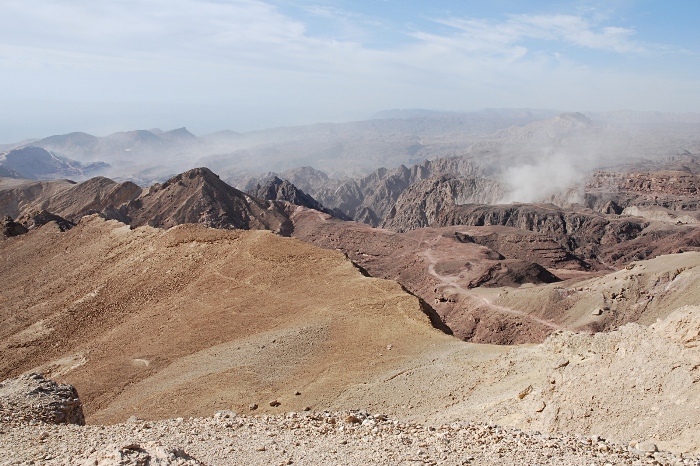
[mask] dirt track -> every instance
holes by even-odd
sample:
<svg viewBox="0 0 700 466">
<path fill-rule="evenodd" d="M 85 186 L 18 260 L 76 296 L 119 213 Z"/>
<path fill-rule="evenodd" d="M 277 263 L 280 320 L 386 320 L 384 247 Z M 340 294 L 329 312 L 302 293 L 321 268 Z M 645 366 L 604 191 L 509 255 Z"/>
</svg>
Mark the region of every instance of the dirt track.
<svg viewBox="0 0 700 466">
<path fill-rule="evenodd" d="M 635 268 L 592 279 L 582 296 L 625 283 L 649 284 L 659 304 L 645 309 L 667 319 L 652 329 L 632 324 L 612 333 L 591 335 L 557 331 L 541 345 L 510 347 L 465 343 L 432 328 L 418 301 L 394 282 L 365 277 L 344 255 L 266 232 L 221 231 L 186 224 L 166 231 L 146 227 L 133 230 L 117 222 L 89 216 L 73 229 L 63 233 L 50 224 L 0 244 L 3 275 L 0 340 L 2 378 L 33 370 L 75 385 L 84 401 L 88 423 L 114 423 L 135 416 L 150 419 L 210 415 L 223 408 L 246 413 L 254 402 L 262 412 L 365 409 L 399 419 L 436 425 L 458 421 L 485 421 L 532 430 L 602 436 L 624 442 L 648 440 L 673 451 L 700 451 L 700 379 L 697 374 L 698 307 L 687 308 L 686 314 L 669 314 L 674 303 L 689 300 L 686 291 L 695 288 L 700 253 L 687 253 L 639 263 Z M 540 287 L 523 287 L 521 303 L 528 306 L 527 293 L 535 300 Z M 512 291 L 500 299 L 516 299 Z"/>
</svg>

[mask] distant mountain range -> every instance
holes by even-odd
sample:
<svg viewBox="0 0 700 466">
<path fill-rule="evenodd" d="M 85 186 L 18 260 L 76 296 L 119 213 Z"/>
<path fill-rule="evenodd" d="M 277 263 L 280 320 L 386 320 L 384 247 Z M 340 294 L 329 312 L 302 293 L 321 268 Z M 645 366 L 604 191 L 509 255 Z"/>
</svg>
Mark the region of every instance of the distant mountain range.
<svg viewBox="0 0 700 466">
<path fill-rule="evenodd" d="M 95 162 L 84 164 L 64 156 L 55 154 L 40 147 L 30 146 L 25 146 L 0 155 L 0 176 L 16 178 L 35 179 L 78 178 L 85 178 L 99 173 L 109 168 L 109 164 L 102 162 Z"/>
<path fill-rule="evenodd" d="M 382 111 L 369 120 L 344 123 L 322 123 L 304 126 L 273 128 L 243 133 L 228 130 L 197 137 L 185 128 L 163 131 L 159 129 L 127 131 L 100 137 L 78 132 L 0 146 L 2 176 L 41 178 L 71 177 L 80 180 L 95 174 L 101 174 L 119 181 L 132 181 L 142 186 L 164 181 L 176 174 L 198 166 L 207 166 L 226 180 L 236 184 L 245 179 L 273 171 L 279 173 L 309 166 L 335 180 L 359 179 L 382 167 L 392 170 L 403 165 L 407 167 L 438 158 L 470 158 L 484 176 L 496 176 L 523 165 L 551 164 L 551 158 L 566 159 L 579 171 L 631 160 L 652 160 L 680 153 L 700 154 L 700 114 L 619 111 L 603 113 L 559 113 L 553 110 L 517 109 L 490 109 L 468 113 L 458 113 L 413 109 Z M 48 152 L 21 163 L 15 157 L 24 154 L 11 151 L 40 148 Z M 17 172 L 17 164 L 23 165 L 24 172 Z"/>
</svg>

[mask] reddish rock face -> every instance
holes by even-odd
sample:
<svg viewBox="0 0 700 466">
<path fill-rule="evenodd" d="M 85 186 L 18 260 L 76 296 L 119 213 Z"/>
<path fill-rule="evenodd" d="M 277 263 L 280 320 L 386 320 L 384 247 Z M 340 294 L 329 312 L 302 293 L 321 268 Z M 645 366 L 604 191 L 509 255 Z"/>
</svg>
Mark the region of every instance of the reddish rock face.
<svg viewBox="0 0 700 466">
<path fill-rule="evenodd" d="M 38 214 L 45 216 L 57 215 L 69 223 L 77 223 L 82 216 L 98 213 L 107 218 L 121 221 L 135 227 L 146 225 L 162 228 L 166 228 L 185 223 L 200 223 L 213 228 L 232 229 L 267 229 L 283 235 L 290 235 L 292 226 L 286 215 L 284 203 L 262 200 L 249 196 L 221 181 L 218 176 L 206 168 L 197 168 L 173 177 L 164 183 L 154 185 L 145 192 L 132 182 L 118 183 L 103 177 L 96 177 L 79 184 L 57 181 L 29 182 L 17 182 L 4 189 L 0 185 L 0 214 L 13 216 L 28 225 L 34 224 Z"/>
<path fill-rule="evenodd" d="M 515 310 L 494 306 L 489 300 L 471 291 L 478 287 L 519 286 L 526 283 L 537 284 L 557 282 L 559 278 L 546 267 L 565 269 L 567 274 L 585 274 L 585 264 L 565 251 L 556 243 L 537 233 L 502 227 L 466 227 L 424 228 L 405 233 L 397 233 L 352 222 L 343 222 L 312 210 L 299 209 L 291 216 L 295 226 L 294 236 L 321 247 L 340 250 L 372 276 L 395 280 L 426 303 L 454 335 L 462 339 L 477 342 L 505 344 L 542 341 L 549 333 L 562 327 L 541 319 L 533 319 Z M 503 253 L 491 247 L 502 247 Z M 519 255 L 529 258 L 524 261 Z"/>
<path fill-rule="evenodd" d="M 630 262 L 669 253 L 700 249 L 700 229 L 687 225 L 670 225 L 639 218 L 602 215 L 591 211 L 578 212 L 566 211 L 550 206 L 511 205 L 507 206 L 460 206 L 452 211 L 453 217 L 445 217 L 465 224 L 416 229 L 401 233 L 338 220 L 308 209 L 299 209 L 291 216 L 295 226 L 294 236 L 321 247 L 341 250 L 372 276 L 395 280 L 427 303 L 457 337 L 474 342 L 508 344 L 542 341 L 552 331 L 564 329 L 565 308 L 555 310 L 545 318 L 536 318 L 532 311 L 519 312 L 517 304 L 497 305 L 479 289 L 501 287 L 520 287 L 525 284 L 540 285 L 564 279 L 574 280 L 597 275 L 625 266 Z"/>
<path fill-rule="evenodd" d="M 697 223 L 700 200 L 699 192 L 700 182 L 700 177 L 697 172 L 697 164 L 692 162 L 679 166 L 671 165 L 668 170 L 660 168 L 655 171 L 630 171 L 612 172 L 598 171 L 593 174 L 585 184 L 584 205 L 597 211 L 620 214 L 628 207 L 635 207 L 667 210 L 671 212 L 671 217 L 685 215 L 692 218 L 692 222 Z M 679 219 L 679 223 L 688 223 L 687 220 Z"/>
<path fill-rule="evenodd" d="M 681 171 L 665 170 L 656 172 L 644 173 L 635 172 L 629 173 L 621 173 L 597 171 L 586 185 L 586 190 L 604 190 L 612 192 L 643 194 L 660 194 L 678 196 L 689 196 L 696 195 L 700 186 L 700 176 Z"/>
</svg>

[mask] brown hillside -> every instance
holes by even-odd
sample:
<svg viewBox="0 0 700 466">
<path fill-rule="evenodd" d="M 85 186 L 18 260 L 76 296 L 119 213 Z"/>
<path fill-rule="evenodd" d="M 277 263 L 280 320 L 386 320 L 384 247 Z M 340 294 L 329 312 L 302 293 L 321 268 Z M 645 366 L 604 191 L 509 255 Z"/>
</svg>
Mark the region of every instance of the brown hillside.
<svg viewBox="0 0 700 466">
<path fill-rule="evenodd" d="M 133 415 L 146 419 L 207 414 L 226 408 L 245 413 L 252 402 L 265 412 L 363 409 L 435 425 L 477 420 L 544 432 L 572 432 L 630 443 L 645 440 L 676 451 L 700 450 L 698 354 L 699 308 L 690 306 L 669 315 L 670 309 L 695 300 L 699 275 L 695 271 L 700 260 L 696 252 L 637 263 L 634 268 L 589 280 L 580 294 L 580 302 L 603 295 L 615 300 L 614 312 L 634 308 L 638 290 L 659 303 L 642 316 L 644 321 L 667 317 L 650 328 L 631 323 L 614 332 L 591 335 L 557 331 L 541 345 L 511 348 L 463 343 L 430 327 L 418 301 L 392 282 L 364 277 L 343 255 L 262 231 L 222 231 L 189 224 L 164 231 L 147 227 L 131 230 L 127 226 L 92 215 L 64 233 L 51 223 L 0 243 L 0 265 L 3 271 L 0 313 L 0 378 L 34 370 L 75 385 L 83 401 L 88 423 L 121 421 Z M 518 287 L 517 292 L 532 291 L 533 304 L 539 289 L 565 296 L 563 284 Z M 445 278 L 453 285 L 448 262 L 430 260 L 435 280 Z M 273 442 L 275 429 L 254 434 Z M 41 447 L 38 431 L 27 433 Z M 441 243 L 428 235 L 417 240 Z M 505 301 L 494 305 L 507 310 Z M 472 242 L 469 248 L 485 248 Z"/>
<path fill-rule="evenodd" d="M 284 235 L 291 233 L 292 226 L 281 208 L 271 201 L 264 201 L 248 196 L 227 184 L 207 168 L 196 168 L 176 176 L 161 184 L 154 185 L 142 197 L 127 204 L 119 212 L 131 226 L 148 225 L 161 228 L 166 228 L 185 223 L 200 223 L 209 227 L 229 229 L 262 229 L 271 230 Z"/>
<path fill-rule="evenodd" d="M 81 183 L 76 183 L 66 180 L 43 181 L 0 179 L 0 213 L 24 221 L 42 211 L 46 211 L 64 218 L 76 223 L 82 216 L 103 211 L 108 208 L 114 209 L 139 197 L 143 189 L 131 182 L 119 183 L 104 177 L 95 177 Z"/>
<path fill-rule="evenodd" d="M 295 226 L 294 236 L 323 248 L 341 250 L 373 276 L 395 280 L 433 307 L 442 320 L 458 338 L 478 343 L 511 344 L 541 342 L 549 333 L 563 327 L 554 321 L 532 317 L 518 310 L 493 305 L 476 292 L 482 287 L 518 287 L 524 284 L 539 284 L 559 281 L 558 274 L 565 277 L 587 275 L 581 269 L 580 261 L 568 254 L 555 242 L 533 232 L 504 227 L 460 227 L 424 228 L 404 233 L 398 233 L 352 222 L 343 222 L 313 210 L 298 208 L 291 217 Z M 496 235 L 501 241 L 496 244 L 488 239 Z"/>
<path fill-rule="evenodd" d="M 329 406 L 341 391 L 415 357 L 429 345 L 458 341 L 432 328 L 417 299 L 405 293 L 397 283 L 365 277 L 342 254 L 318 249 L 302 242 L 265 232 L 223 231 L 188 224 L 165 231 L 145 227 L 131 230 L 125 225 L 91 215 L 65 233 L 51 224 L 0 243 L 0 258 L 3 277 L 0 312 L 0 380 L 32 369 L 76 386 L 83 401 L 88 422 L 115 422 L 132 416 L 159 418 L 210 413 L 223 408 L 247 409 L 252 402 L 267 410 L 269 400 L 277 399 L 285 410 L 302 410 L 307 406 L 319 409 Z"/>
<path fill-rule="evenodd" d="M 643 252 L 651 256 L 678 251 L 678 244 L 697 244 L 690 235 L 698 235 L 700 229 L 678 225 L 678 238 L 671 235 L 656 240 L 651 227 L 646 236 L 611 246 L 628 268 L 602 276 L 603 271 L 586 271 L 585 264 L 544 234 L 518 228 L 498 226 L 454 226 L 438 228 L 423 228 L 404 233 L 398 233 L 349 222 L 342 222 L 319 213 L 299 208 L 292 217 L 295 224 L 294 235 L 320 247 L 341 250 L 373 276 L 395 280 L 431 305 L 454 335 L 464 340 L 481 343 L 510 344 L 541 342 L 549 333 L 564 329 L 587 332 L 612 330 L 629 322 L 651 323 L 685 304 L 700 305 L 700 296 L 692 290 L 700 281 L 700 253 L 672 254 L 648 261 L 644 267 L 628 263 Z"/>
<path fill-rule="evenodd" d="M 38 181 L 8 178 L 0 178 L 0 216 L 9 216 L 16 218 L 30 210 L 42 210 L 37 207 L 31 208 L 37 199 L 47 199 L 66 191 L 76 186 L 74 182 L 66 180 Z"/>
</svg>

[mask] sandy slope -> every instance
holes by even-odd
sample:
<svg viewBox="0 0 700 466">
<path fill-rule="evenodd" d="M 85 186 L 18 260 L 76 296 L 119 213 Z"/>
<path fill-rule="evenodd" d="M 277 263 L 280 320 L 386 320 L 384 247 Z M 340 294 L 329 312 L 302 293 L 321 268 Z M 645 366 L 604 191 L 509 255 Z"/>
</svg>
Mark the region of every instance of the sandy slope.
<svg viewBox="0 0 700 466">
<path fill-rule="evenodd" d="M 3 275 L 0 339 L 1 379 L 35 368 L 75 385 L 84 401 L 88 422 L 112 422 L 136 415 L 152 418 L 211 413 L 222 408 L 246 409 L 253 402 L 266 407 L 270 399 L 278 399 L 287 410 L 329 405 L 340 391 L 417 356 L 430 345 L 460 343 L 431 328 L 417 301 L 394 282 L 364 277 L 342 254 L 318 249 L 294 239 L 282 238 L 268 232 L 220 231 L 188 224 L 165 231 L 145 227 L 133 230 L 117 222 L 87 216 L 75 229 L 62 233 L 48 225 L 26 235 L 7 240 L 0 245 Z"/>
<path fill-rule="evenodd" d="M 649 260 L 630 263 L 622 270 L 586 280 L 572 281 L 535 287 L 523 287 L 516 289 L 502 289 L 495 292 L 481 291 L 491 295 L 497 303 L 506 306 L 515 306 L 524 311 L 540 317 L 550 319 L 556 316 L 557 321 L 564 325 L 593 330 L 609 330 L 629 322 L 638 322 L 645 325 L 650 325 L 660 318 L 664 318 L 677 309 L 685 305 L 700 305 L 700 252 L 687 252 L 686 253 L 665 255 Z M 592 314 L 599 309 L 600 315 Z"/>
<path fill-rule="evenodd" d="M 87 216 L 76 228 L 63 233 L 48 225 L 0 244 L 2 271 L 0 343 L 2 378 L 33 369 L 75 385 L 84 401 L 88 423 L 113 423 L 134 415 L 148 419 L 211 414 L 222 408 L 247 413 L 249 404 L 257 403 L 261 412 L 358 409 L 433 424 L 472 420 L 542 431 L 598 435 L 625 443 L 648 440 L 673 451 L 700 451 L 699 308 L 690 305 L 648 328 L 632 323 L 611 333 L 594 335 L 557 332 L 540 345 L 513 347 L 467 344 L 431 328 L 417 301 L 393 282 L 365 277 L 341 254 L 261 231 L 221 231 L 186 224 L 166 231 L 145 227 L 134 230 L 115 222 Z M 677 285 L 699 259 L 694 253 L 642 262 L 625 273 L 652 284 L 652 277 L 674 275 L 669 282 L 657 282 L 670 309 L 692 290 Z M 621 278 L 614 274 L 594 279 L 610 284 Z M 685 261 L 687 269 L 677 274 L 678 263 Z M 281 406 L 268 406 L 274 398 Z"/>
</svg>

